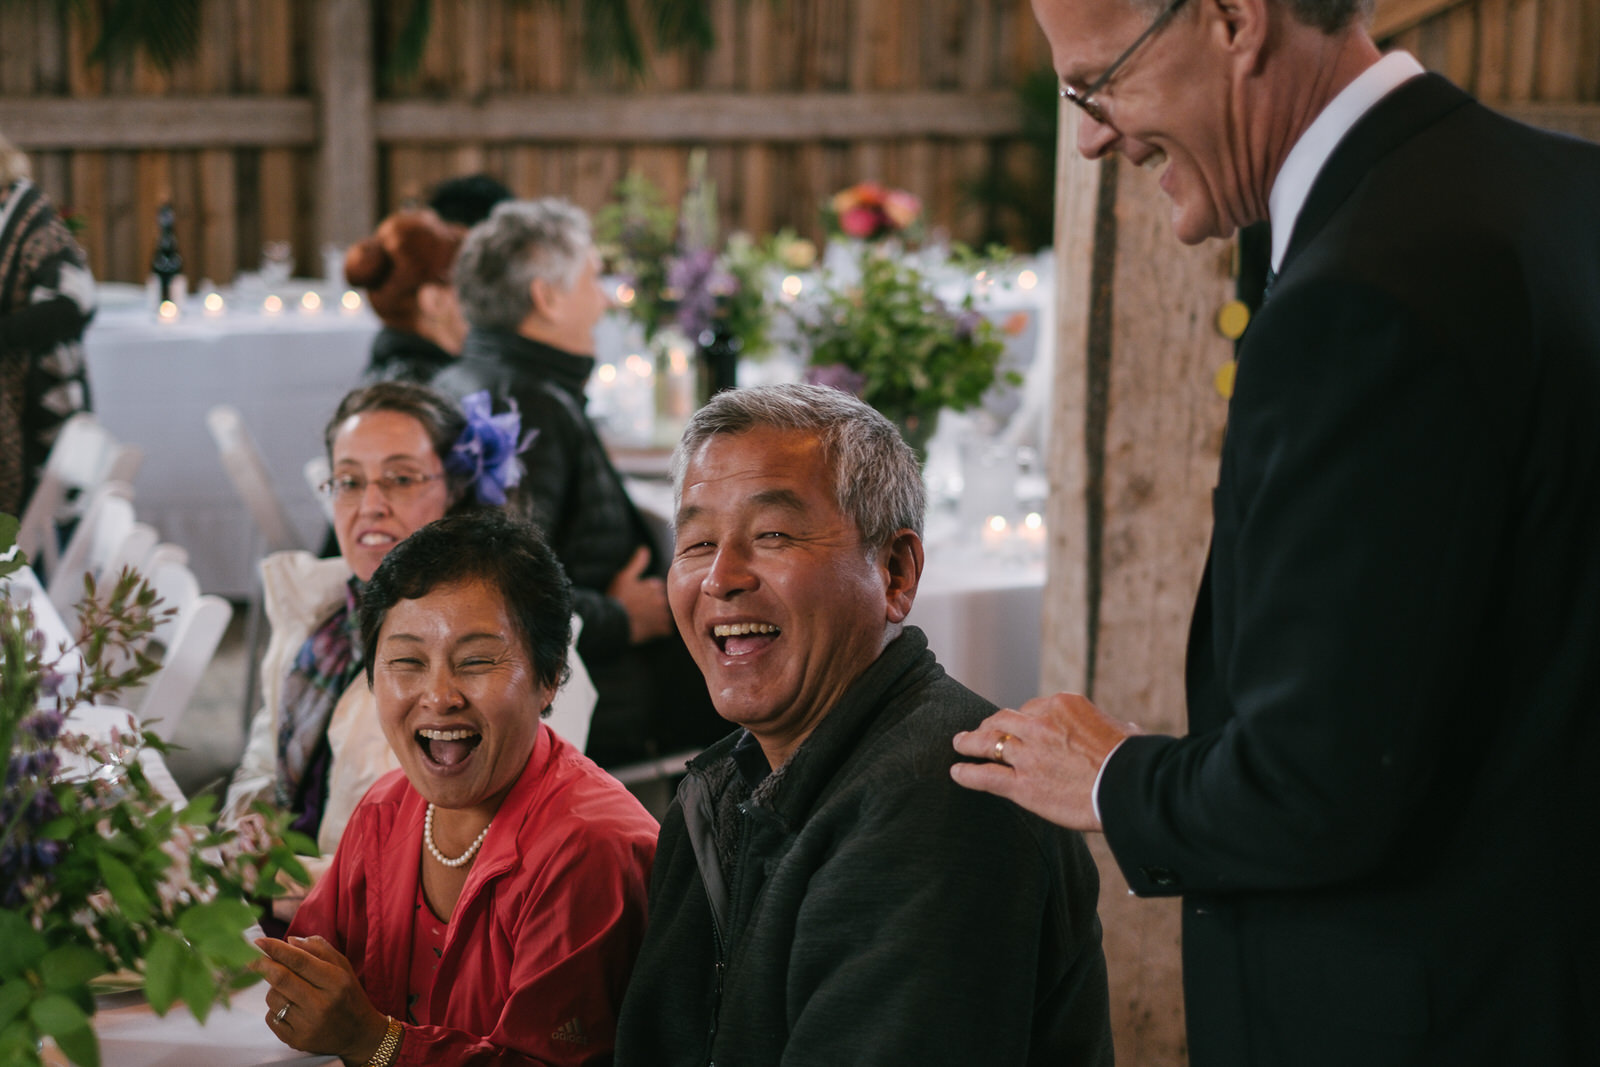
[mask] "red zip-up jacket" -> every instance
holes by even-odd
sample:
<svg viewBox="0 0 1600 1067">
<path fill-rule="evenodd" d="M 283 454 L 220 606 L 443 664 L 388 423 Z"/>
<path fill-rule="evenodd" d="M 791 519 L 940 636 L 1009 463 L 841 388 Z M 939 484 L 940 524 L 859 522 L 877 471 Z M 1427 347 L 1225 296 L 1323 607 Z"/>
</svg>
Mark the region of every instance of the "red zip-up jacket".
<svg viewBox="0 0 1600 1067">
<path fill-rule="evenodd" d="M 658 830 L 656 822 L 621 785 L 546 727 L 541 729 L 529 762 L 496 816 L 449 922 L 426 1016 L 437 1025 L 406 1026 L 396 1065 L 594 1064 L 611 1062 L 616 1017 L 647 922 L 647 886 Z M 377 781 L 354 813 L 328 872 L 307 898 L 289 929 L 292 936 L 320 934 L 348 958 L 376 1009 L 404 1019 L 426 803 L 399 770 Z"/>
</svg>

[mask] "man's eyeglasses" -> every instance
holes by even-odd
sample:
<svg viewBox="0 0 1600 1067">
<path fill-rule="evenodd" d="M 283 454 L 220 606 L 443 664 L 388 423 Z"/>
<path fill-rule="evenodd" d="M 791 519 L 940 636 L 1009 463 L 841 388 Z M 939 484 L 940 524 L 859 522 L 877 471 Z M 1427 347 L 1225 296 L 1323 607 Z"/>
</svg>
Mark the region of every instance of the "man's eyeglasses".
<svg viewBox="0 0 1600 1067">
<path fill-rule="evenodd" d="M 1172 0 L 1156 18 L 1088 87 L 1081 91 L 1063 82 L 1058 88 L 1059 96 L 1075 104 L 1097 123 L 1109 124 L 1105 111 L 1094 98 L 1111 80 L 1116 73 L 1144 43 L 1169 22 L 1187 0 Z"/>
<path fill-rule="evenodd" d="M 407 500 L 420 492 L 429 482 L 443 478 L 443 474 L 397 473 L 386 473 L 370 481 L 365 476 L 358 474 L 342 474 L 330 478 L 318 487 L 321 493 L 336 503 L 351 503 L 361 500 L 370 484 L 376 485 L 381 495 L 392 503 Z"/>
</svg>

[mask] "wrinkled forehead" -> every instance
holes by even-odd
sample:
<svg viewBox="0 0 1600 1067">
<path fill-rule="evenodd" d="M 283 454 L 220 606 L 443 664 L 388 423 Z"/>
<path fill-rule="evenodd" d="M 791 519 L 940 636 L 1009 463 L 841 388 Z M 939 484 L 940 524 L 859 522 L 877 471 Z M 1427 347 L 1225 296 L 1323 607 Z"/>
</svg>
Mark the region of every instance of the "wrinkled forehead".
<svg viewBox="0 0 1600 1067">
<path fill-rule="evenodd" d="M 1099 73 L 1140 34 L 1161 7 L 1127 0 L 1032 0 L 1033 10 L 1051 48 L 1053 65 L 1059 77 L 1070 82 L 1090 80 Z"/>
</svg>

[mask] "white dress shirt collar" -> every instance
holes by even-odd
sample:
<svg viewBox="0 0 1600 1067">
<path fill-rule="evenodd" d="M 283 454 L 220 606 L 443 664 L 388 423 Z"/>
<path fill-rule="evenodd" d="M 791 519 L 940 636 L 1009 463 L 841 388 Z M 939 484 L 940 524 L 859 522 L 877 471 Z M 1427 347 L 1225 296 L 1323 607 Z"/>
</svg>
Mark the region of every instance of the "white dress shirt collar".
<svg viewBox="0 0 1600 1067">
<path fill-rule="evenodd" d="M 1315 179 L 1341 140 L 1363 115 L 1393 90 L 1412 78 L 1425 73 L 1422 65 L 1409 53 L 1397 51 L 1385 56 L 1358 76 L 1333 99 L 1307 128 L 1288 154 L 1269 194 L 1269 215 L 1272 235 L 1271 266 L 1274 272 L 1280 269 L 1293 229 Z"/>
</svg>

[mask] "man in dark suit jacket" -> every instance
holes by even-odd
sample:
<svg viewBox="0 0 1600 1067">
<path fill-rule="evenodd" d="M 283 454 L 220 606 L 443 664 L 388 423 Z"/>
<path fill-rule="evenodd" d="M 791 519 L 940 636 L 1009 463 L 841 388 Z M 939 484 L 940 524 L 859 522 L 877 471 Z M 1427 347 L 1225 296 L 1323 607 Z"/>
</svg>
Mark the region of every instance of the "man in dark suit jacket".
<svg viewBox="0 0 1600 1067">
<path fill-rule="evenodd" d="M 1599 908 L 1591 898 L 1600 823 L 1600 457 L 1600 147 L 1535 131 L 1495 115 L 1402 53 L 1380 58 L 1353 0 L 1178 0 L 1163 10 L 1137 10 L 1118 0 L 1034 0 L 1067 96 L 1084 107 L 1077 147 L 1090 158 L 1117 151 L 1136 164 L 1161 164 L 1178 237 L 1190 244 L 1270 216 L 1276 281 L 1242 343 L 1215 501 L 1213 543 L 1192 626 L 1187 677 L 1190 735 L 1144 736 L 1075 695 L 1059 694 L 993 716 L 955 746 L 988 762 L 956 765 L 954 776 L 1077 829 L 1101 829 L 1135 892 L 1184 895 L 1184 961 L 1191 1062 L 1197 1065 L 1600 1064 Z"/>
</svg>

